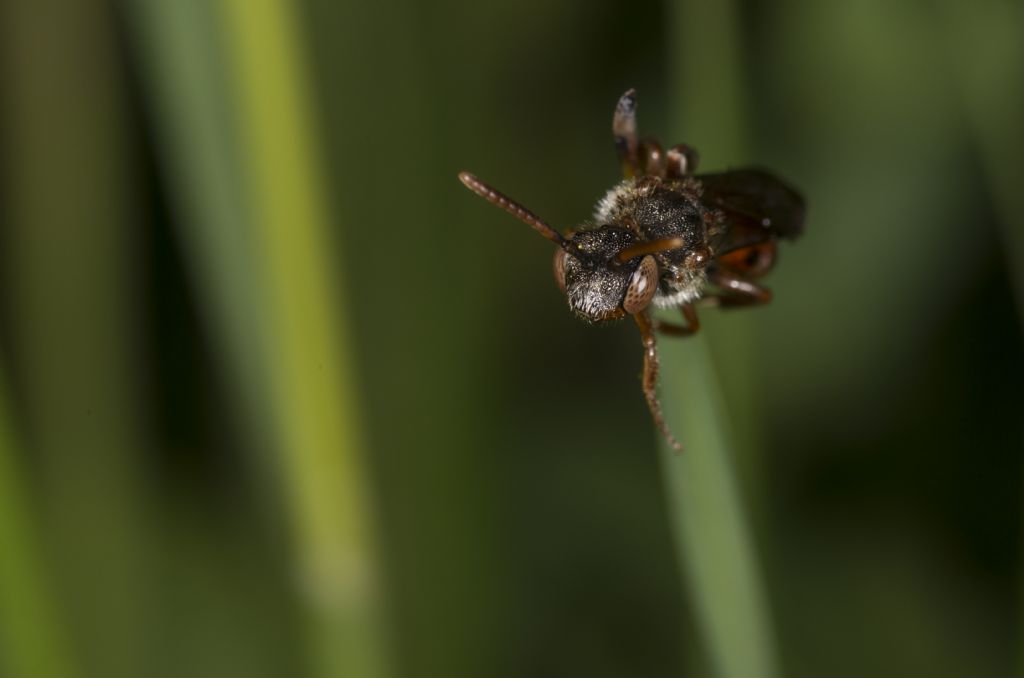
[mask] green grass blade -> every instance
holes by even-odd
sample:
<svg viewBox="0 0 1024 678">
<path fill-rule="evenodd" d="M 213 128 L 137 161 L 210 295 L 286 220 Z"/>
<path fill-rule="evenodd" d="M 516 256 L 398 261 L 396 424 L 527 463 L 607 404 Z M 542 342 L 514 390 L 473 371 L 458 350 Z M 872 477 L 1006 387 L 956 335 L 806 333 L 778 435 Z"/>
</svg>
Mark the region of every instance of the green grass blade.
<svg viewBox="0 0 1024 678">
<path fill-rule="evenodd" d="M 661 390 L 669 424 L 685 445 L 685 452 L 677 453 L 662 442 L 661 457 L 676 545 L 691 598 L 696 604 L 696 616 L 713 664 L 722 678 L 770 678 L 777 675 L 777 663 L 769 615 L 756 558 L 733 469 L 729 437 L 718 386 L 705 342 L 697 338 L 683 342 L 661 342 L 662 381 Z"/>
<path fill-rule="evenodd" d="M 242 190 L 238 140 L 228 98 L 231 88 L 217 31 L 215 8 L 204 0 L 125 0 L 135 50 L 146 77 L 142 81 L 151 104 L 161 165 L 165 173 L 172 204 L 172 213 L 192 282 L 197 290 L 200 309 L 212 332 L 233 389 L 233 398 L 250 448 L 260 448 L 269 437 L 269 390 L 264 369 L 266 350 L 260 331 L 260 289 L 254 284 L 259 275 L 247 209 Z"/>
<path fill-rule="evenodd" d="M 1020 158 L 1024 148 L 1024 85 L 1024 46 L 1020 38 L 1024 15 L 1020 3 L 981 2 L 967 6 L 948 1 L 943 3 L 942 23 L 939 28 L 939 44 L 949 46 L 947 56 L 961 106 L 976 147 L 1000 228 L 1003 254 L 1015 297 L 1018 321 L 1024 326 L 1024 196 L 1020 189 L 1021 179 Z M 1018 625 L 1017 676 L 1024 676 L 1024 626 Z M 974 45 L 970 51 L 954 50 L 952 40 Z"/>
<path fill-rule="evenodd" d="M 677 550 L 711 662 L 720 678 L 771 678 L 779 674 L 774 635 L 735 466 L 737 443 L 749 452 L 753 447 L 755 408 L 749 396 L 750 347 L 746 332 L 737 332 L 734 324 L 731 336 L 716 336 L 715 346 L 730 358 L 727 383 L 720 386 L 704 334 L 684 341 L 660 341 L 662 396 L 669 424 L 687 449 L 679 455 L 661 443 L 661 456 Z M 733 2 L 708 3 L 680 0 L 670 5 L 671 79 L 679 124 L 671 130 L 673 138 L 695 144 L 702 154 L 705 169 L 720 169 L 745 159 L 743 86 L 740 75 L 738 9 Z M 747 428 L 737 430 L 730 425 L 721 392 L 725 385 L 730 396 L 729 412 L 746 423 Z"/>
<path fill-rule="evenodd" d="M 733 0 L 712 3 L 678 0 L 672 6 L 670 29 L 671 64 L 670 87 L 674 125 L 670 127 L 671 144 L 680 141 L 694 145 L 702 156 L 699 171 L 719 171 L 738 166 L 756 164 L 750 156 L 747 128 L 747 93 L 743 84 L 741 58 L 743 41 L 739 33 L 739 8 Z M 756 336 L 754 318 L 744 313 L 728 314 L 727 318 L 714 313 L 704 313 L 702 334 L 709 340 L 729 414 L 733 420 L 745 424 L 733 429 L 731 438 L 737 475 L 746 499 L 755 507 L 760 504 L 759 466 L 761 459 L 758 433 L 761 409 L 752 389 L 752 379 L 759 371 L 755 359 Z"/>
<path fill-rule="evenodd" d="M 670 131 L 680 133 L 679 139 L 697 147 L 701 155 L 701 169 L 722 168 L 751 161 L 746 156 L 748 146 L 746 135 L 746 99 L 742 81 L 740 60 L 742 43 L 739 33 L 739 10 L 734 0 L 718 2 L 701 2 L 697 0 L 676 0 L 670 4 L 669 42 L 670 52 L 670 83 L 676 116 L 680 123 Z"/>
<path fill-rule="evenodd" d="M 305 603 L 311 614 L 314 663 L 318 676 L 380 676 L 385 672 L 384 641 L 364 475 L 360 423 L 348 343 L 339 302 L 339 279 L 332 272 L 330 229 L 335 226 L 328 214 L 322 160 L 318 154 L 308 70 L 301 47 L 304 43 L 293 4 L 280 0 L 252 3 L 243 0 L 220 1 L 228 67 L 237 97 L 235 108 L 248 174 L 245 178 L 263 270 L 261 287 L 266 305 L 264 330 L 271 350 L 270 369 L 282 467 L 292 510 Z"/>
<path fill-rule="evenodd" d="M 1024 193 L 1020 191 L 1021 177 L 1020 157 L 1024 149 L 1024 128 L 1021 124 L 1024 109 L 1024 47 L 1020 34 L 1024 26 L 1024 12 L 1019 4 L 987 1 L 969 6 L 947 1 L 943 5 L 939 42 L 948 47 L 947 57 L 960 105 L 979 153 L 982 168 L 1001 230 L 1008 270 L 1016 297 L 1019 318 L 1024 324 Z M 975 46 L 971 51 L 956 50 L 952 41 L 964 41 Z"/>
<path fill-rule="evenodd" d="M 117 60 L 115 21 L 107 1 L 0 3 L 0 57 L 4 74 L 0 180 L 5 184 L 3 270 L 9 289 L 9 342 L 18 362 L 20 427 L 38 473 L 40 540 L 51 565 L 72 652 L 83 672 L 108 678 L 133 677 L 145 673 L 152 606 L 150 556 L 154 542 L 152 505 L 143 468 L 147 436 L 139 344 L 138 266 L 139 256 L 136 167 L 124 135 L 127 122 L 124 85 Z"/>
<path fill-rule="evenodd" d="M 130 4 L 149 72 L 164 148 L 181 211 L 178 220 L 212 326 L 217 330 L 231 368 L 234 391 L 243 405 L 248 431 L 273 436 L 296 541 L 296 564 L 302 603 L 308 612 L 316 675 L 383 675 L 385 662 L 379 595 L 372 579 L 376 571 L 371 523 L 364 488 L 361 433 L 336 278 L 332 273 L 330 229 L 336 226 L 327 212 L 302 53 L 292 4 L 137 1 Z"/>
</svg>

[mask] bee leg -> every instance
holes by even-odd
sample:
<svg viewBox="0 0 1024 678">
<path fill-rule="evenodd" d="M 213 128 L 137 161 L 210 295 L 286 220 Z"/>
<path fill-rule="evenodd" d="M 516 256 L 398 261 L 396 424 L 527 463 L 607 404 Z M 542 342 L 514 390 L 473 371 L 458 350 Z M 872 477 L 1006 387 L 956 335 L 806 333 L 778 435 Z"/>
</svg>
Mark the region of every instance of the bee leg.
<svg viewBox="0 0 1024 678">
<path fill-rule="evenodd" d="M 640 145 L 640 157 L 643 167 L 644 174 L 650 176 L 665 177 L 666 171 L 665 154 L 660 144 L 654 139 L 649 138 L 642 141 Z"/>
<path fill-rule="evenodd" d="M 670 148 L 666 153 L 666 173 L 669 178 L 679 178 L 688 175 L 693 174 L 696 170 L 699 160 L 699 156 L 696 150 L 685 144 L 679 144 Z"/>
<path fill-rule="evenodd" d="M 630 89 L 622 95 L 617 104 L 613 117 L 613 133 L 616 149 L 622 168 L 624 177 L 630 178 L 641 174 L 641 165 L 638 150 L 635 89 Z"/>
<path fill-rule="evenodd" d="M 655 330 L 671 336 L 683 337 L 692 335 L 699 331 L 700 325 L 696 310 L 692 304 L 685 304 L 679 307 L 686 324 L 682 325 L 662 322 L 654 320 L 654 324 Z"/>
<path fill-rule="evenodd" d="M 681 451 L 682 447 L 670 432 L 664 418 L 656 390 L 659 367 L 654 325 L 647 311 L 644 311 L 633 316 L 640 330 L 644 349 L 644 363 L 642 379 L 642 389 L 655 424 L 673 449 Z"/>
<path fill-rule="evenodd" d="M 635 89 L 630 89 L 619 98 L 613 117 L 613 134 L 616 148 L 623 171 L 623 175 L 627 178 L 643 175 L 664 177 L 666 172 L 665 153 L 657 141 L 650 139 L 638 142 L 637 134 Z"/>
<path fill-rule="evenodd" d="M 762 305 L 770 302 L 773 297 L 771 290 L 750 281 L 736 274 L 719 269 L 714 271 L 709 271 L 708 280 L 724 292 L 707 297 L 710 303 L 720 307 L 732 307 Z"/>
</svg>

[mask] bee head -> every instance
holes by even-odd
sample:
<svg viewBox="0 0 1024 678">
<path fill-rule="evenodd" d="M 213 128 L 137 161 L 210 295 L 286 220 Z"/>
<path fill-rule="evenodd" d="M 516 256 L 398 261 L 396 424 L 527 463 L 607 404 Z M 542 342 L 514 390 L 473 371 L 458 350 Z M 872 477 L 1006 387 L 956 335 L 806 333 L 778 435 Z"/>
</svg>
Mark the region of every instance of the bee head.
<svg viewBox="0 0 1024 678">
<path fill-rule="evenodd" d="M 634 230 L 615 224 L 581 230 L 566 238 L 522 205 L 467 172 L 461 172 L 458 177 L 465 186 L 486 200 L 527 224 L 544 237 L 559 246 L 555 258 L 556 281 L 567 296 L 570 308 L 580 317 L 591 322 L 605 322 L 643 311 L 651 301 L 658 287 L 659 269 L 652 253 L 682 246 L 682 242 L 674 237 L 643 243 Z"/>
<path fill-rule="evenodd" d="M 590 322 L 599 323 L 618 319 L 645 309 L 658 288 L 658 269 L 655 259 L 651 255 L 637 256 L 622 262 L 620 254 L 638 243 L 638 236 L 632 231 L 621 227 L 609 225 L 577 232 L 556 251 L 554 265 L 556 282 L 566 295 L 570 309 L 581 318 Z"/>
</svg>

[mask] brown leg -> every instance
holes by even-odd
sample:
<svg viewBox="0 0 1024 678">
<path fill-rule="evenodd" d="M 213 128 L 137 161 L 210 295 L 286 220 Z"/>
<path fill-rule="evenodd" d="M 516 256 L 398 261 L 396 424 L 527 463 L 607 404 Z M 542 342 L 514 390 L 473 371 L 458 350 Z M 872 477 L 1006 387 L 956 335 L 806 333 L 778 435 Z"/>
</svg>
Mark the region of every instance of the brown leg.
<svg viewBox="0 0 1024 678">
<path fill-rule="evenodd" d="M 693 335 L 700 330 L 700 323 L 695 308 L 690 304 L 684 304 L 680 309 L 686 324 L 680 325 L 653 320 L 654 329 L 667 335 L 680 337 Z"/>
<path fill-rule="evenodd" d="M 640 159 L 645 175 L 661 177 L 665 177 L 665 154 L 660 144 L 654 139 L 649 138 L 640 143 Z"/>
<path fill-rule="evenodd" d="M 722 307 L 729 307 L 762 305 L 770 302 L 773 296 L 771 291 L 734 273 L 719 269 L 709 272 L 708 278 L 710 282 L 722 289 L 723 292 L 706 298 L 710 304 Z"/>
<path fill-rule="evenodd" d="M 662 177 L 666 176 L 666 155 L 661 146 L 656 140 L 648 139 L 639 144 L 637 136 L 636 105 L 635 90 L 630 89 L 619 98 L 613 117 L 613 134 L 616 148 L 624 176 L 628 178 L 644 175 Z M 694 162 L 690 162 L 691 158 L 695 159 L 696 155 L 687 147 L 678 146 L 673 149 L 677 153 L 676 164 L 684 166 L 684 171 L 692 172 Z"/>
<path fill-rule="evenodd" d="M 641 167 L 638 150 L 635 90 L 629 89 L 619 100 L 613 116 L 613 132 L 616 149 L 622 168 L 624 177 L 629 178 L 641 175 Z"/>
<path fill-rule="evenodd" d="M 677 178 L 692 174 L 696 171 L 699 157 L 695 149 L 685 144 L 680 144 L 670 148 L 666 153 L 666 172 L 668 177 L 673 178 Z"/>
<path fill-rule="evenodd" d="M 642 380 L 642 389 L 655 424 L 673 448 L 681 451 L 682 447 L 670 432 L 664 418 L 656 390 L 659 367 L 654 327 L 648 312 L 644 311 L 633 316 L 640 330 L 644 347 L 644 364 Z"/>
</svg>

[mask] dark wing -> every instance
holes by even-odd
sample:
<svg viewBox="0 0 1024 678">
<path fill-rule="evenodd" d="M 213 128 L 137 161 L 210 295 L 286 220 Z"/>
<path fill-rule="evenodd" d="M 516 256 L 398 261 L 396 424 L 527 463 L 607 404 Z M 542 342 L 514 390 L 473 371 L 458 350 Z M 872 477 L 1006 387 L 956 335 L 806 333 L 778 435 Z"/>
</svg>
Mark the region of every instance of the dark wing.
<svg viewBox="0 0 1024 678">
<path fill-rule="evenodd" d="M 726 216 L 724 229 L 713 237 L 712 248 L 716 256 L 778 238 L 794 238 L 802 234 L 805 214 L 805 204 L 801 195 L 794 189 L 773 175 L 763 170 L 752 168 L 746 168 L 720 173 L 697 175 L 703 186 L 703 201 L 707 207 L 721 210 Z"/>
</svg>

